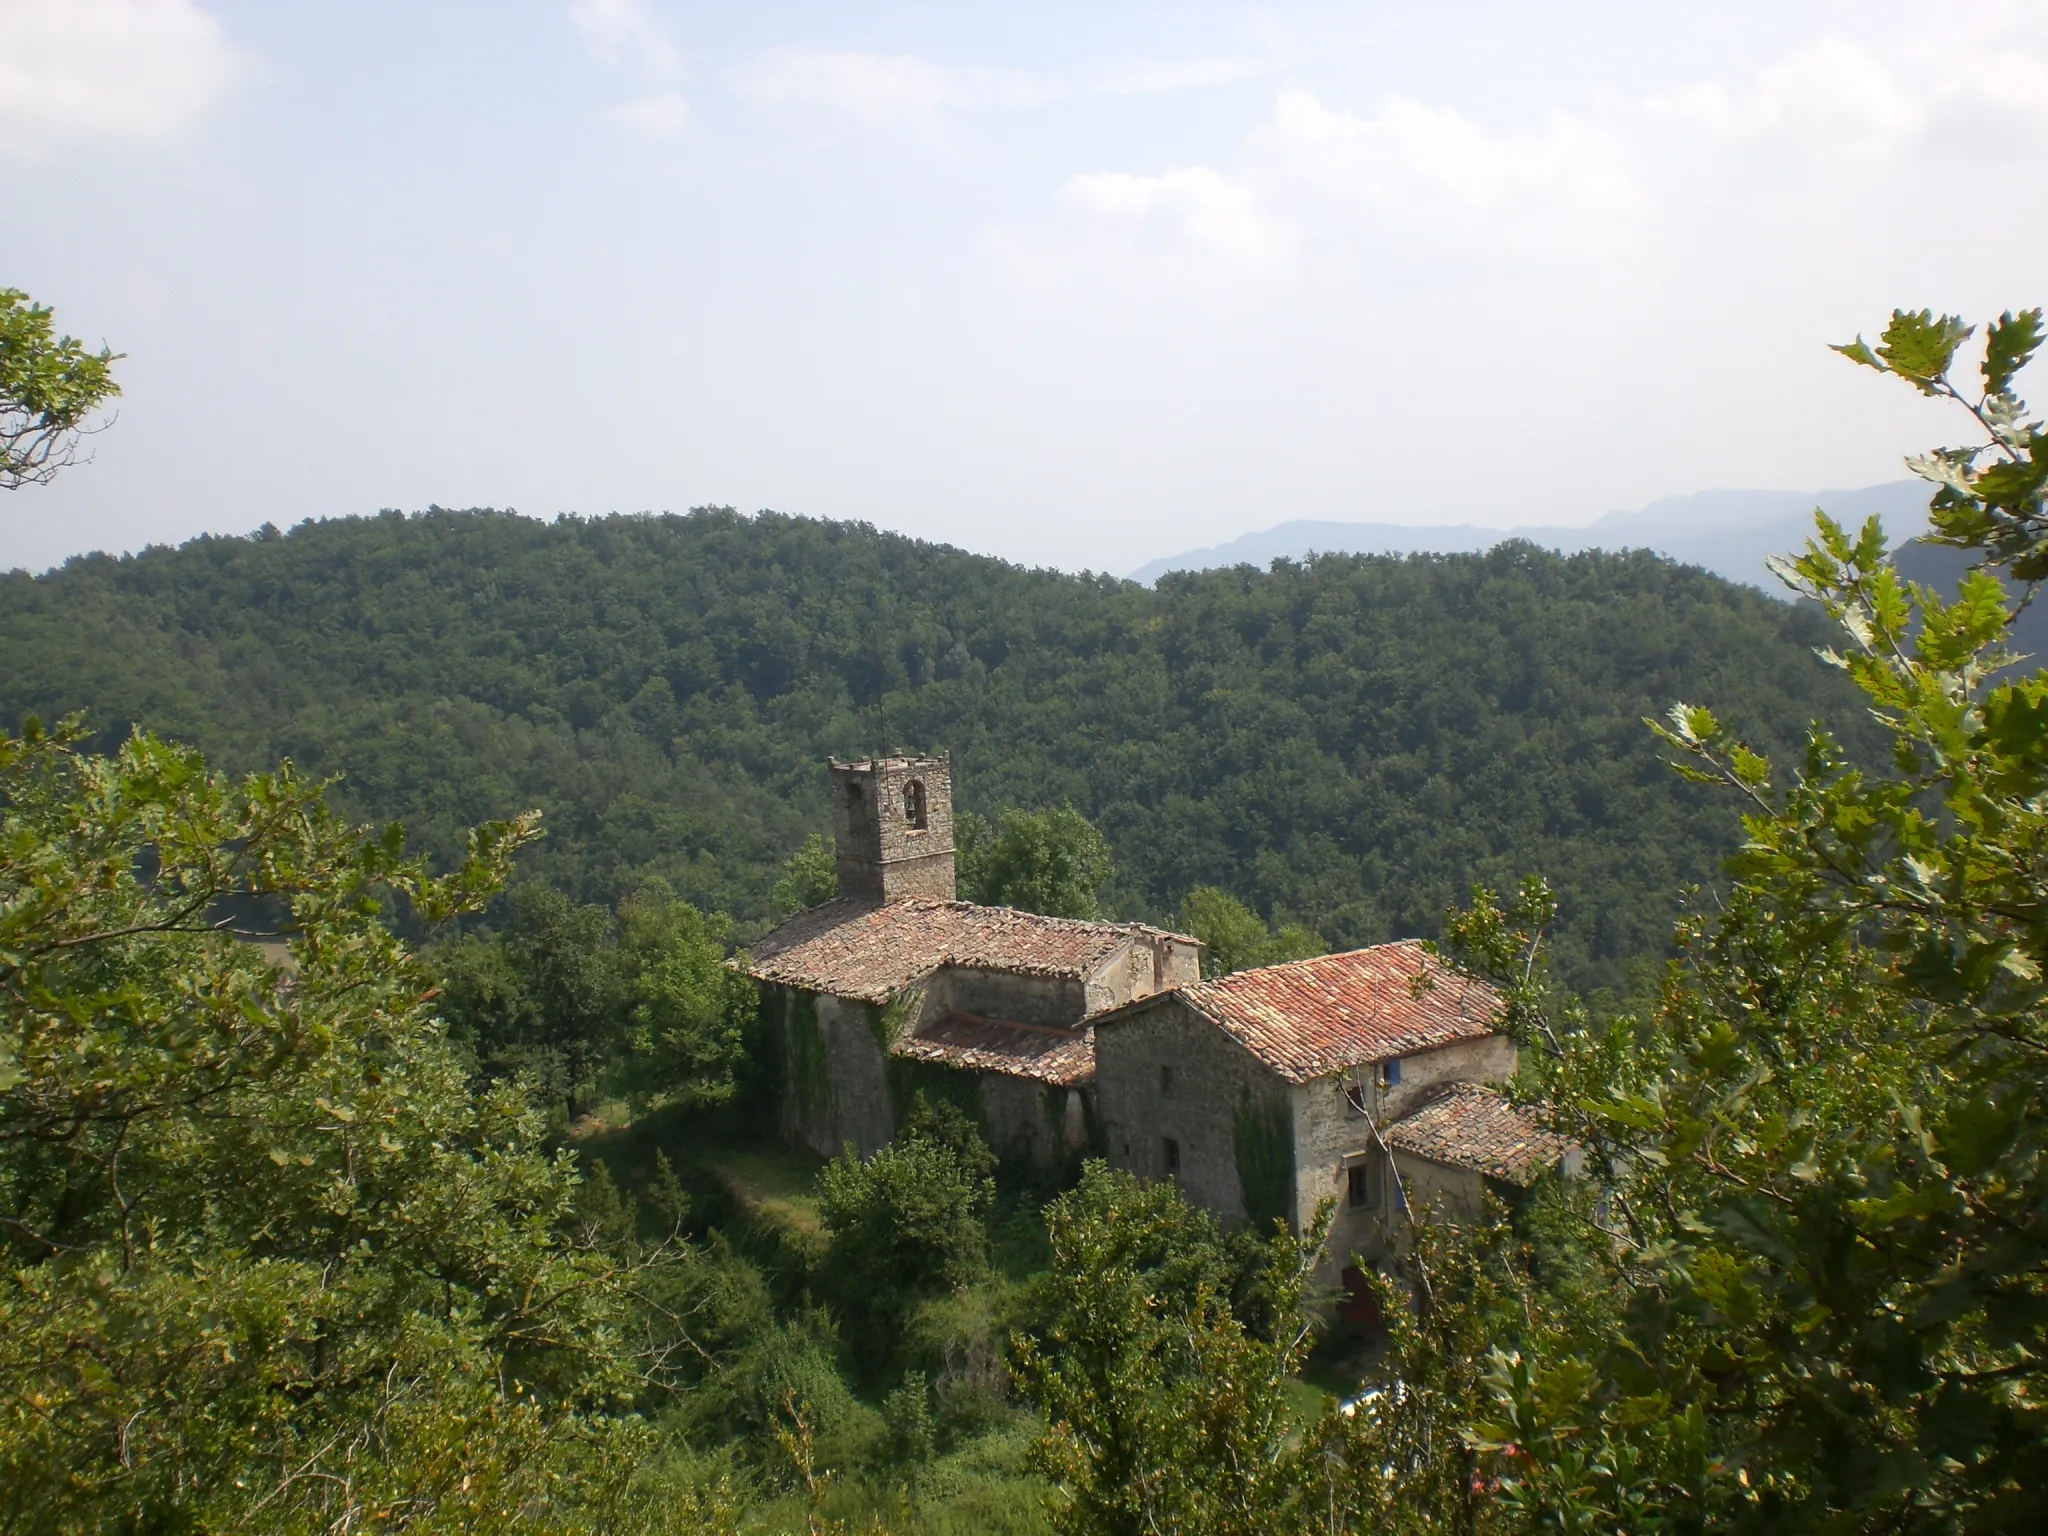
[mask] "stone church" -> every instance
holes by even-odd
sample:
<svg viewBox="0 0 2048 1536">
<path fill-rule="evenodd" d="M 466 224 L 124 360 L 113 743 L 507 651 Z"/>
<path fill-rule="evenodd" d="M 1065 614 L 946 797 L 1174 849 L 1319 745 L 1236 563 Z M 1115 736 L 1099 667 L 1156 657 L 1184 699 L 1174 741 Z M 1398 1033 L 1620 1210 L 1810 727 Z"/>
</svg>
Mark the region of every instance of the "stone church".
<svg viewBox="0 0 2048 1536">
<path fill-rule="evenodd" d="M 956 898 L 950 764 L 944 755 L 828 764 L 838 883 L 837 898 L 789 919 L 753 946 L 749 968 L 764 988 L 764 1014 L 783 1059 L 782 1125 L 785 1136 L 829 1156 L 849 1142 L 866 1155 L 889 1141 L 916 1091 L 946 1098 L 975 1113 L 996 1153 L 1052 1168 L 1095 1146 L 1093 1018 L 1124 1004 L 1199 979 L 1200 945 L 1190 938 L 1141 924 L 1076 921 L 960 902 Z"/>
<path fill-rule="evenodd" d="M 748 961 L 782 1065 L 784 1135 L 827 1156 L 849 1143 L 867 1154 L 888 1142 L 916 1092 L 942 1097 L 973 1113 L 997 1154 L 1052 1168 L 1090 1154 L 1145 1177 L 1176 1179 L 1190 1199 L 1230 1221 L 1282 1219 L 1298 1230 L 1327 1199 L 1337 1206 L 1330 1253 L 1375 1258 L 1397 1243 L 1409 1208 L 1423 1203 L 1452 1215 L 1477 1209 L 1486 1186 L 1523 1187 L 1571 1150 L 1501 1093 L 1517 1066 L 1497 993 L 1407 941 L 1201 980 L 1198 941 L 1144 924 L 1071 921 L 955 900 L 950 763 L 944 755 L 828 763 L 838 896 L 791 918 L 755 944 Z"/>
</svg>

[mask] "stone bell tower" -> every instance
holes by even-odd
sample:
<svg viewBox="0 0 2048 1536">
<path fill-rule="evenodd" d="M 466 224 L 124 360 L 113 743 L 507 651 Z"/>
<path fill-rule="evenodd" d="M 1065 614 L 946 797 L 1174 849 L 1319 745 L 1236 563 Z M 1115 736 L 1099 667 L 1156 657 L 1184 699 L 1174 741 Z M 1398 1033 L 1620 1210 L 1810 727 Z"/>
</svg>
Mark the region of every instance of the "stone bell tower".
<svg viewBox="0 0 2048 1536">
<path fill-rule="evenodd" d="M 828 759 L 839 896 L 880 905 L 915 897 L 949 900 L 955 899 L 955 859 L 949 758 L 943 753 L 936 756 L 897 756 L 852 763 Z"/>
</svg>

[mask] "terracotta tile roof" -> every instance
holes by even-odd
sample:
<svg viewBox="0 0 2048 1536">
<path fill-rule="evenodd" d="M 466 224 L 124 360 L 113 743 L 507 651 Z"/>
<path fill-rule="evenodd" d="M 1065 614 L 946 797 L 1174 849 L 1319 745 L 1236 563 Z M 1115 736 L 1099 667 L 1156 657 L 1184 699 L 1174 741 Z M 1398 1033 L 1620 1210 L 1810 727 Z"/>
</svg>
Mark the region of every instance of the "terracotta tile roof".
<svg viewBox="0 0 2048 1536">
<path fill-rule="evenodd" d="M 896 1055 L 977 1071 L 993 1071 L 1063 1086 L 1078 1086 L 1094 1081 L 1095 1059 L 1093 1029 L 1063 1030 L 1006 1022 L 955 1013 L 931 1025 L 892 1047 Z"/>
<path fill-rule="evenodd" d="M 1143 925 L 1077 921 L 961 902 L 913 899 L 878 907 L 842 898 L 794 916 L 753 945 L 748 969 L 757 978 L 851 999 L 881 1003 L 945 965 L 977 966 L 1020 974 L 1081 979 L 1087 977 L 1129 937 L 1160 933 Z"/>
<path fill-rule="evenodd" d="M 1567 1156 L 1569 1142 L 1544 1127 L 1531 1113 L 1515 1107 L 1498 1093 L 1476 1084 L 1454 1083 L 1386 1128 L 1386 1140 L 1392 1148 L 1450 1166 L 1471 1169 L 1521 1186 L 1531 1183 L 1541 1171 Z"/>
<path fill-rule="evenodd" d="M 1283 1078 L 1300 1083 L 1351 1067 L 1498 1032 L 1502 1005 L 1497 993 L 1484 983 L 1449 968 L 1414 941 L 1401 941 L 1348 952 L 1251 970 L 1179 989 L 1180 998 L 1226 1031 Z M 1429 983 L 1418 991 L 1418 975 Z"/>
</svg>

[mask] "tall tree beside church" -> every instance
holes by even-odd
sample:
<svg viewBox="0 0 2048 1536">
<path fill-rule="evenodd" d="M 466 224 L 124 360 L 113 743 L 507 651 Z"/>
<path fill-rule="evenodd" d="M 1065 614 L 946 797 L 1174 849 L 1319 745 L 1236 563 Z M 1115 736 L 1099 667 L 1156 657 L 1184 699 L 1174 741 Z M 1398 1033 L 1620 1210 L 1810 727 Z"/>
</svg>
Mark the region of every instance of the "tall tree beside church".
<svg viewBox="0 0 2048 1536">
<path fill-rule="evenodd" d="M 1273 929 L 1250 907 L 1216 886 L 1198 886 L 1187 895 L 1177 919 L 1182 929 L 1203 943 L 1202 974 L 1208 980 L 1238 971 L 1318 956 L 1327 951 L 1319 936 L 1303 924 L 1286 923 Z"/>
<path fill-rule="evenodd" d="M 776 922 L 832 899 L 837 894 L 837 875 L 836 858 L 832 840 L 823 833 L 811 833 L 783 865 L 782 872 L 769 894 L 769 917 Z"/>
<path fill-rule="evenodd" d="M 1092 919 L 1100 915 L 1101 893 L 1112 878 L 1113 868 L 1107 840 L 1088 820 L 1070 806 L 1063 805 L 1041 813 L 1012 808 L 1001 811 L 994 826 L 970 813 L 956 817 L 955 830 L 961 892 L 967 900 L 1058 917 Z"/>
</svg>

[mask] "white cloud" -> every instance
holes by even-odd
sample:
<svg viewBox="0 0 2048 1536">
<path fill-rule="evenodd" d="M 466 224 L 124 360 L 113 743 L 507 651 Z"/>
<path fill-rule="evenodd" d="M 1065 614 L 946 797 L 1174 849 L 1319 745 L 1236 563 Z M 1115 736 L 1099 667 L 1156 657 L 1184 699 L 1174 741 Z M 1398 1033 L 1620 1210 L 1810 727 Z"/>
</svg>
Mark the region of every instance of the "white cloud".
<svg viewBox="0 0 2048 1536">
<path fill-rule="evenodd" d="M 1155 220 L 1199 246 L 1233 256 L 1256 259 L 1283 252 L 1291 242 L 1292 230 L 1262 211 L 1251 187 L 1205 166 L 1196 166 L 1149 176 L 1109 171 L 1072 176 L 1061 190 L 1060 199 L 1067 206 L 1090 216 L 1132 226 Z"/>
<path fill-rule="evenodd" d="M 1327 107 L 1313 92 L 1291 87 L 1279 93 L 1270 119 L 1251 134 L 1241 163 L 1226 169 L 1198 165 L 1150 175 L 1105 170 L 1072 177 L 1058 194 L 1062 206 L 1111 227 L 1133 230 L 1147 225 L 1196 247 L 1241 258 L 1289 253 L 1307 226 L 1349 225 L 1355 234 L 1415 251 L 1518 252 L 1547 249 L 1583 250 L 1610 243 L 1641 201 L 1629 155 L 1614 135 L 1588 122 L 1557 114 L 1531 132 L 1491 132 L 1458 113 L 1394 95 L 1366 116 Z"/>
<path fill-rule="evenodd" d="M 20 156 L 34 156 L 63 145 L 100 141 L 154 141 L 175 136 L 191 127 L 219 100 L 243 64 L 216 21 L 189 0 L 0 0 L 0 145 Z"/>
<path fill-rule="evenodd" d="M 1326 107 L 1312 92 L 1293 88 L 1280 93 L 1272 120 L 1252 137 L 1267 171 L 1367 203 L 1384 215 L 1427 221 L 1452 208 L 1489 216 L 1497 235 L 1504 219 L 1549 237 L 1585 236 L 1634 207 L 1639 197 L 1628 153 L 1615 135 L 1592 123 L 1558 112 L 1532 131 L 1492 132 L 1454 110 L 1429 106 L 1399 95 L 1385 98 L 1373 115 L 1362 116 Z"/>
<path fill-rule="evenodd" d="M 1092 88 L 1100 94 L 1114 95 L 1167 93 L 1224 84 L 1264 73 L 1276 67 L 1267 59 L 1245 57 L 1216 57 L 1191 59 L 1144 61 L 1098 72 L 1092 79 Z"/>
<path fill-rule="evenodd" d="M 691 125 L 691 112 L 687 100 L 679 93 L 671 91 L 634 99 L 615 106 L 606 114 L 609 118 L 651 138 L 674 138 L 683 136 Z"/>
<path fill-rule="evenodd" d="M 1646 103 L 1651 115 L 1694 121 L 1722 140 L 1747 141 L 1782 139 L 1801 147 L 1879 150 L 1926 129 L 1933 91 L 1913 92 L 1893 67 L 1871 50 L 1832 36 L 1793 54 L 1762 71 L 1747 89 L 1731 90 L 1717 81 L 1703 81 Z"/>
<path fill-rule="evenodd" d="M 869 120 L 929 116 L 946 109 L 1034 105 L 1053 94 L 1043 84 L 1017 72 L 945 65 L 915 56 L 849 52 L 783 50 L 774 52 L 734 74 L 734 84 L 741 95 L 757 106 L 814 108 L 840 111 Z"/>
<path fill-rule="evenodd" d="M 568 9 L 569 18 L 593 56 L 601 63 L 618 68 L 630 68 L 657 79 L 675 75 L 681 67 L 680 53 L 646 0 L 573 0 Z"/>
</svg>

